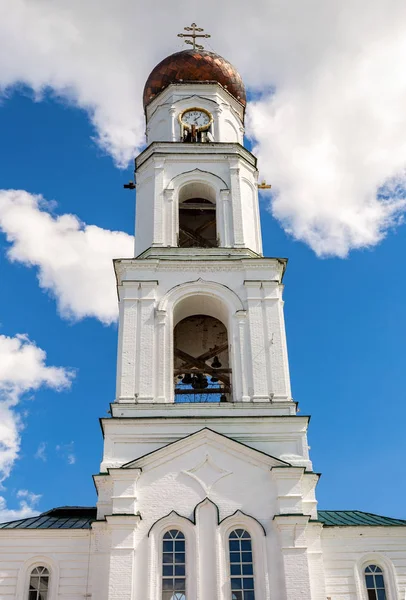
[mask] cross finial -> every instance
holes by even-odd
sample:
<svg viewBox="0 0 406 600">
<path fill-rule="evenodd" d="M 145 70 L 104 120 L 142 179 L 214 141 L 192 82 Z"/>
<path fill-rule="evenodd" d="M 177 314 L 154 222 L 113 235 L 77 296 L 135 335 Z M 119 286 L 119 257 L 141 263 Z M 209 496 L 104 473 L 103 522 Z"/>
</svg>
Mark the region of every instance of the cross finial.
<svg viewBox="0 0 406 600">
<path fill-rule="evenodd" d="M 195 23 L 192 23 L 190 27 L 184 27 L 184 31 L 192 32 L 187 34 L 181 33 L 178 34 L 178 37 L 186 38 L 191 37 L 193 41 L 189 40 L 185 40 L 185 43 L 193 46 L 193 49 L 201 49 L 205 48 L 201 45 L 196 43 L 196 38 L 210 38 L 212 35 L 205 33 L 207 34 L 197 33 L 198 32 L 202 32 L 205 30 L 202 28 L 198 28 Z"/>
</svg>

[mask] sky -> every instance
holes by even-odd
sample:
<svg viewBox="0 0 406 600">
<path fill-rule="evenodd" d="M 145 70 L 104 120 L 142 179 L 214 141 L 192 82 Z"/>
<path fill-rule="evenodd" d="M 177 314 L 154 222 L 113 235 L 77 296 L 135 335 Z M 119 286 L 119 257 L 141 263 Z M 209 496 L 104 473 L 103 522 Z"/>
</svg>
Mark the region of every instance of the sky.
<svg viewBox="0 0 406 600">
<path fill-rule="evenodd" d="M 403 260 L 406 253 L 405 225 L 406 87 L 406 5 L 403 1 L 282 2 L 253 0 L 248 7 L 241 2 L 157 2 L 53 0 L 0 0 L 0 211 L 0 519 L 4 521 L 62 505 L 93 505 L 96 500 L 91 475 L 98 472 L 103 445 L 98 419 L 105 416 L 114 396 L 117 335 L 117 308 L 112 258 L 133 255 L 134 194 L 121 186 L 132 177 L 132 160 L 145 144 L 141 99 L 144 82 L 155 63 L 183 46 L 176 34 L 194 20 L 213 35 L 206 47 L 222 54 L 238 68 L 250 92 L 246 124 L 247 144 L 259 157 L 260 176 L 272 183 L 272 193 L 260 196 L 264 254 L 290 258 L 285 279 L 285 311 L 293 392 L 302 414 L 310 414 L 309 442 L 315 470 L 323 474 L 317 491 L 320 509 L 357 509 L 404 518 L 405 390 L 406 285 Z"/>
</svg>

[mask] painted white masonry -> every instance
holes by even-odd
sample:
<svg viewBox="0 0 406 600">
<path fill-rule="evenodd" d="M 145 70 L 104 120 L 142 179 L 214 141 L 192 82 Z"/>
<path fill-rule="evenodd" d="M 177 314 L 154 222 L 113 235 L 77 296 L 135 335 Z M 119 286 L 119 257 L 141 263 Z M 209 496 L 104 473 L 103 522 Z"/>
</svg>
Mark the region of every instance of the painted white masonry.
<svg viewBox="0 0 406 600">
<path fill-rule="evenodd" d="M 116 397 L 111 406 L 111 417 L 102 419 L 104 446 L 100 471 L 94 478 L 98 495 L 96 520 L 89 529 L 0 529 L 0 600 L 28 600 L 29 573 L 35 566 L 46 566 L 50 573 L 49 600 L 162 600 L 162 536 L 170 529 L 182 530 L 186 543 L 186 600 L 231 600 L 228 536 L 236 527 L 248 530 L 252 540 L 256 600 L 368 600 L 363 575 L 366 564 L 377 564 L 384 570 L 388 600 L 406 600 L 406 527 L 327 527 L 317 520 L 316 486 L 320 475 L 313 472 L 307 440 L 308 417 L 299 415 L 291 394 L 282 297 L 285 259 L 263 257 L 259 217 L 256 158 L 243 147 L 244 109 L 220 84 L 199 83 L 174 83 L 158 94 L 146 108 L 148 146 L 137 158 L 136 246 L 134 258 L 115 260 L 119 300 L 119 323 Z M 184 318 L 202 314 L 219 320 L 227 330 L 228 355 L 231 368 L 231 394 L 228 402 L 187 404 L 174 402 L 174 327 Z M 218 248 L 179 248 L 179 204 L 200 197 L 214 205 Z M 190 107 L 202 107 L 213 114 L 212 143 L 182 143 L 178 114 Z"/>
</svg>

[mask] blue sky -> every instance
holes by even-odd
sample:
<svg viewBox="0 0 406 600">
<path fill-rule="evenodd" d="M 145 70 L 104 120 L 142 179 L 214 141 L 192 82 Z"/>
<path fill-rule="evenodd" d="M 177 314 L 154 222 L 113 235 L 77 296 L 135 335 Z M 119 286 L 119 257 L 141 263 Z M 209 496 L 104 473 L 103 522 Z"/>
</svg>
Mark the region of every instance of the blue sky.
<svg viewBox="0 0 406 600">
<path fill-rule="evenodd" d="M 261 198 L 261 215 L 265 255 L 289 257 L 285 283 L 285 311 L 293 392 L 302 414 L 311 414 L 309 441 L 315 470 L 322 473 L 318 491 L 319 507 L 325 509 L 357 509 L 406 518 L 402 497 L 406 490 L 403 459 L 406 448 L 404 425 L 406 376 L 404 342 L 406 338 L 406 285 L 403 260 L 406 253 L 405 228 L 401 227 L 389 233 L 384 241 L 370 250 L 352 251 L 347 259 L 333 258 L 321 259 L 307 246 L 288 237 L 267 210 L 268 199 Z M 59 504 L 93 505 L 96 499 L 91 475 L 97 472 L 102 453 L 102 437 L 98 419 L 104 416 L 114 398 L 117 325 L 106 326 L 93 317 L 75 322 L 59 317 L 54 297 L 39 288 L 36 269 L 8 261 L 5 254 L 8 244 L 1 235 L 0 334 L 8 336 L 26 332 L 47 354 L 47 364 L 74 368 L 76 372 L 71 388 L 60 392 L 44 388 L 26 394 L 17 411 L 24 414 L 20 458 L 16 461 L 2 493 L 10 508 L 18 508 L 17 492 L 23 488 L 41 496 L 36 508 L 43 511 Z M 34 102 L 28 90 L 21 88 L 8 97 L 0 107 L 1 189 L 24 189 L 55 201 L 54 214 L 73 213 L 86 223 L 133 234 L 134 196 L 121 188 L 131 177 L 131 168 L 120 171 L 92 140 L 95 133 L 85 112 L 54 100 L 49 94 L 40 102 Z M 35 455 L 42 444 L 45 460 Z"/>
</svg>

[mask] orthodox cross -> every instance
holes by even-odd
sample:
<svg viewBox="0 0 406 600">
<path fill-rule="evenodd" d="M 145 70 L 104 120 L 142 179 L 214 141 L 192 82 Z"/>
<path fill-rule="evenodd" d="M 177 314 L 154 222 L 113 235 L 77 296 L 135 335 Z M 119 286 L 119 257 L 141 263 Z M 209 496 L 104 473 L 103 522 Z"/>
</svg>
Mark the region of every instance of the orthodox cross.
<svg viewBox="0 0 406 600">
<path fill-rule="evenodd" d="M 198 49 L 200 50 L 204 48 L 202 45 L 196 43 L 196 38 L 209 38 L 212 36 L 209 34 L 200 34 L 195 32 L 202 32 L 205 30 L 202 28 L 198 28 L 195 23 L 192 23 L 190 27 L 184 27 L 184 30 L 192 33 L 185 34 L 183 33 L 179 33 L 178 36 L 184 38 L 191 37 L 193 41 L 189 40 L 185 40 L 185 43 L 193 46 L 193 49 Z"/>
<path fill-rule="evenodd" d="M 264 179 L 261 183 L 257 184 L 258 189 L 271 189 L 271 185 L 267 184 L 265 180 Z"/>
</svg>

